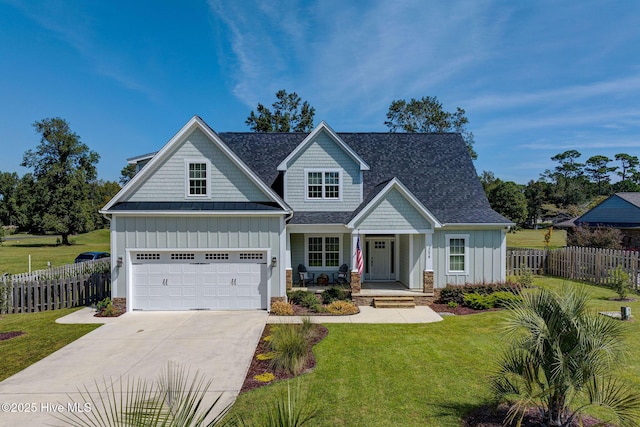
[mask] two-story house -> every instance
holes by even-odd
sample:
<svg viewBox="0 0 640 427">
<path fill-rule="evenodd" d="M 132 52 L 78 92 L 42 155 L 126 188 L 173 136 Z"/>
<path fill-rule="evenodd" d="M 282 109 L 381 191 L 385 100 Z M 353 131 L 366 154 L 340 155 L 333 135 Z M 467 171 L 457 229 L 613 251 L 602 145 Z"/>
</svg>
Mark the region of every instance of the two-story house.
<svg viewBox="0 0 640 427">
<path fill-rule="evenodd" d="M 196 115 L 156 153 L 133 158 L 141 169 L 101 211 L 111 219 L 112 296 L 126 299 L 127 310 L 178 310 L 201 309 L 224 310 L 269 309 L 272 300 L 286 297 L 286 290 L 299 280 L 297 267 L 302 264 L 315 278 L 324 272 L 331 278 L 341 265 L 348 264 L 354 293 L 366 282 L 398 283 L 410 291 L 429 294 L 447 284 L 501 281 L 505 279 L 506 232 L 512 223 L 491 209 L 460 134 L 336 133 L 324 121 L 309 133 L 216 133 Z M 362 258 L 361 275 L 355 262 L 359 246 Z"/>
</svg>

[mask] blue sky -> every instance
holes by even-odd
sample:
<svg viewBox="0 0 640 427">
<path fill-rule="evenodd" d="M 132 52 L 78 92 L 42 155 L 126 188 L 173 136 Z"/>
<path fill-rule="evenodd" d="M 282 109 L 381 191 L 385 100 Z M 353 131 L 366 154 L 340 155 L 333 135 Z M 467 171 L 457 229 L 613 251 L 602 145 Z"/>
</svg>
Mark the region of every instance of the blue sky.
<svg viewBox="0 0 640 427">
<path fill-rule="evenodd" d="M 385 115 L 392 100 L 437 96 L 447 111 L 465 108 L 476 143 L 478 173 L 488 169 L 501 179 L 524 183 L 556 165 L 549 158 L 571 148 L 582 152 L 581 161 L 599 153 L 611 157 L 621 152 L 640 156 L 640 1 L 390 1 L 248 1 L 38 1 L 0 0 L 0 171 L 28 172 L 20 166 L 24 152 L 40 141 L 31 124 L 46 117 L 63 117 L 90 148 L 100 153 L 99 178 L 116 181 L 127 158 L 158 150 L 194 115 L 199 115 L 216 131 L 249 131 L 244 121 L 259 102 L 270 106 L 278 89 L 296 92 L 316 109 L 315 123 L 325 120 L 336 132 L 367 131 L 385 132 Z"/>
</svg>

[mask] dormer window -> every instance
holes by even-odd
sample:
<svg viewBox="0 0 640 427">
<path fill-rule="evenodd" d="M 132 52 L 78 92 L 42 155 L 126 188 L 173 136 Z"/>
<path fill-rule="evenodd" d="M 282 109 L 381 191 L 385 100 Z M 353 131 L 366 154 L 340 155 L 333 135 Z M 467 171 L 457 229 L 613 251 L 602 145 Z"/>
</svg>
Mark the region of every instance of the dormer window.
<svg viewBox="0 0 640 427">
<path fill-rule="evenodd" d="M 185 160 L 186 178 L 186 193 L 187 197 L 209 197 L 209 191 L 210 164 L 206 159 L 199 160 Z"/>
<path fill-rule="evenodd" d="M 305 170 L 306 176 L 306 200 L 341 200 L 341 170 Z"/>
</svg>

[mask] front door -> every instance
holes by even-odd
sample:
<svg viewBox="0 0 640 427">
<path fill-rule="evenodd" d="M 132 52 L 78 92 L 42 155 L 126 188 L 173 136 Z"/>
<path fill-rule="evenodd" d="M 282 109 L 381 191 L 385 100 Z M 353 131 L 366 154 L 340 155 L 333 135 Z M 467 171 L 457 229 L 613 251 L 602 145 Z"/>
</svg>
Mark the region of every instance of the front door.
<svg viewBox="0 0 640 427">
<path fill-rule="evenodd" d="M 368 240 L 368 246 L 369 252 L 368 256 L 369 270 L 369 280 L 391 280 L 395 278 L 395 273 L 393 268 L 395 252 L 395 239 L 383 238 L 372 238 Z"/>
</svg>

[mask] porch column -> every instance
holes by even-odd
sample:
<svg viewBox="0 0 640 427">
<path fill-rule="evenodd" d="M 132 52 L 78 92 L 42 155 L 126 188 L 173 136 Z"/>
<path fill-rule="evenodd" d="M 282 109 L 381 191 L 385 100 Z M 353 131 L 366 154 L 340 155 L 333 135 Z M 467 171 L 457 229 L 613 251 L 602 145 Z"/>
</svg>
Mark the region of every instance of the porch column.
<svg viewBox="0 0 640 427">
<path fill-rule="evenodd" d="M 284 258 L 285 272 L 285 277 L 286 289 L 292 289 L 293 283 L 293 270 L 291 264 L 291 249 L 290 232 L 287 228 L 286 232 L 285 245 L 285 254 Z"/>
<path fill-rule="evenodd" d="M 433 259 L 433 234 L 430 232 L 425 233 L 425 240 L 426 244 L 425 253 L 425 269 L 423 272 L 423 293 L 430 295 L 434 295 L 434 282 Z"/>
</svg>

